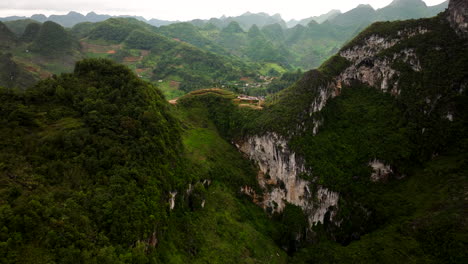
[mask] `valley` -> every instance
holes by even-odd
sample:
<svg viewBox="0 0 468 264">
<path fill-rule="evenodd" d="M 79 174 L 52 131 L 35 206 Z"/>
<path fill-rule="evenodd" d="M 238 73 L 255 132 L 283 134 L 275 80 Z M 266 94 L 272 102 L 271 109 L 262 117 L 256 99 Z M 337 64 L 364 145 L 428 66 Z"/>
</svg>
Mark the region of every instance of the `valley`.
<svg viewBox="0 0 468 264">
<path fill-rule="evenodd" d="M 396 10 L 409 8 L 405 5 L 390 6 L 376 12 L 383 15 L 369 15 L 366 21 L 355 21 L 352 14 L 361 12 L 361 6 L 343 14 L 337 14 L 328 20 L 309 19 L 307 23 L 300 21 L 288 28 L 280 16 L 247 13 L 241 16 L 222 19 L 198 20 L 160 25 L 139 17 L 114 17 L 92 13 L 82 16 L 75 12 L 62 16 L 51 16 L 48 21 L 42 16 L 35 16 L 18 21 L 17 17 L 8 17 L 3 19 L 5 34 L 15 46 L 2 52 L 13 54 L 12 60 L 21 68 L 30 73 L 29 78 L 40 79 L 55 74 L 72 71 L 75 62 L 84 58 L 109 58 L 128 66 L 144 79 L 160 87 L 169 99 L 175 98 L 194 90 L 202 88 L 223 88 L 252 95 L 265 95 L 269 93 L 270 82 L 287 72 L 295 72 L 298 68 L 302 71 L 317 67 L 339 50 L 341 46 L 372 22 L 383 18 L 391 20 L 401 19 Z M 434 15 L 443 10 L 447 4 L 427 8 L 420 5 L 406 13 L 407 18 L 417 18 Z M 67 46 L 66 56 L 51 56 L 31 46 L 42 41 L 55 49 Z M 51 43 L 41 40 L 41 33 L 43 38 L 59 38 L 63 42 Z M 52 31 L 41 30 L 43 24 Z M 9 86 L 3 77 L 2 82 L 4 86 Z M 286 88 L 287 84 L 280 88 Z"/>
<path fill-rule="evenodd" d="M 0 24 L 0 249 L 0 263 L 466 263 L 468 239 L 467 182 L 468 162 L 468 4 L 462 0 L 452 0 L 431 7 L 418 0 L 396 0 L 379 10 L 364 4 L 345 12 L 334 10 L 319 16 L 286 21 L 278 14 L 255 13 L 181 22 L 138 17 L 71 13 L 60 15 L 2 18 Z"/>
</svg>

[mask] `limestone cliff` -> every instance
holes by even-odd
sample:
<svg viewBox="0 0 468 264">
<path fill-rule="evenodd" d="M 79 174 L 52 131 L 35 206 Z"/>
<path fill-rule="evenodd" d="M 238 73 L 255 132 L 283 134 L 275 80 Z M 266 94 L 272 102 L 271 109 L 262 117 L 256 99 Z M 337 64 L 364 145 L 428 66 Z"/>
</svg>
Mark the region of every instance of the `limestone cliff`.
<svg viewBox="0 0 468 264">
<path fill-rule="evenodd" d="M 398 80 L 400 72 L 392 68 L 392 64 L 397 60 L 401 60 L 406 63 L 415 71 L 421 71 L 421 66 L 417 55 L 413 49 L 407 48 L 386 56 L 376 56 L 383 51 L 389 49 L 404 40 L 429 32 L 429 30 L 423 27 L 417 27 L 398 31 L 397 36 L 393 37 L 380 36 L 375 34 L 365 38 L 362 44 L 350 47 L 345 49 L 340 52 L 340 56 L 345 58 L 352 63 L 349 67 L 342 71 L 340 75 L 335 78 L 335 82 L 348 85 L 355 81 L 357 81 L 379 89 L 385 92 L 389 92 L 394 95 L 398 95 L 400 92 L 398 85 Z"/>
<path fill-rule="evenodd" d="M 380 52 L 388 49 L 409 38 L 429 32 L 426 28 L 419 26 L 401 30 L 394 36 L 390 37 L 374 34 L 367 37 L 361 43 L 349 47 L 342 50 L 338 55 L 349 61 L 349 66 L 326 83 L 312 87 L 310 92 L 315 95 L 309 105 L 296 121 L 297 125 L 291 128 L 287 135 L 282 135 L 272 132 L 251 136 L 244 138 L 236 144 L 239 150 L 244 153 L 257 164 L 260 170 L 258 181 L 263 190 L 263 194 L 257 194 L 247 186 L 242 187 L 243 192 L 253 197 L 256 202 L 268 211 L 281 213 L 287 202 L 301 207 L 308 217 L 311 226 L 319 222 L 323 223 L 327 211 L 336 225 L 340 224 L 341 219 L 333 219 L 338 212 L 339 193 L 330 190 L 313 182 L 302 179 L 301 175 L 313 175 L 313 168 L 306 168 L 304 160 L 288 147 L 289 138 L 302 133 L 308 133 L 317 134 L 322 123 L 320 113 L 329 99 L 339 95 L 342 87 L 350 85 L 354 82 L 360 82 L 397 96 L 401 93 L 398 86 L 399 71 L 392 68 L 393 63 L 398 60 L 408 64 L 413 71 L 421 71 L 421 65 L 415 51 L 409 48 L 397 51 L 385 57 L 377 56 Z M 377 162 L 370 159 L 369 166 L 375 170 L 369 177 L 372 181 L 378 181 L 382 178 L 388 177 L 392 172 L 389 165 L 383 165 L 383 161 Z M 311 79 L 317 78 L 318 72 L 310 72 Z"/>
<path fill-rule="evenodd" d="M 300 146 L 293 149 L 290 144 L 295 138 L 308 136 L 309 139 L 320 133 L 326 119 L 323 110 L 327 105 L 329 100 L 342 94 L 345 89 L 352 89 L 354 84 L 365 85 L 391 95 L 406 112 L 411 127 L 415 144 L 425 144 L 428 153 L 423 159 L 437 154 L 436 150 L 444 147 L 443 141 L 433 140 L 443 136 L 448 123 L 456 123 L 459 115 L 456 111 L 456 103 L 454 99 L 464 92 L 468 78 L 457 68 L 448 62 L 454 62 L 453 54 L 463 54 L 463 39 L 458 37 L 449 27 L 453 27 L 460 35 L 467 31 L 467 1 L 452 1 L 447 13 L 428 19 L 377 23 L 367 29 L 341 49 L 330 64 L 326 64 L 319 69 L 308 72 L 298 83 L 277 95 L 279 99 L 267 110 L 265 115 L 274 115 L 284 123 L 288 123 L 288 128 L 282 130 L 271 126 L 264 132 L 244 136 L 235 142 L 238 149 L 258 165 L 260 172 L 257 178 L 263 193 L 257 193 L 248 186 L 242 186 L 241 191 L 252 197 L 254 201 L 268 211 L 281 213 L 287 202 L 301 207 L 308 217 L 310 226 L 323 221 L 329 215 L 331 222 L 338 226 L 347 223 L 340 213 L 339 202 L 341 198 L 345 203 L 346 196 L 333 190 L 333 183 L 326 188 L 318 183 L 318 177 L 314 176 L 314 165 L 300 155 Z M 404 158 L 387 155 L 388 160 L 380 156 L 364 153 L 366 161 L 355 166 L 367 166 L 369 170 L 368 177 L 369 181 L 379 184 L 391 178 L 399 179 L 405 176 L 397 165 Z M 438 69 L 446 65 L 449 72 L 456 73 L 449 77 L 454 79 L 449 83 L 446 78 L 439 77 L 447 72 L 437 73 Z M 449 15 L 450 26 L 445 18 L 445 14 Z M 464 65 L 462 60 L 457 65 Z M 262 127 L 269 126 L 262 123 Z"/>
<path fill-rule="evenodd" d="M 468 38 L 468 1 L 464 0 L 451 0 L 449 4 L 448 11 L 448 19 L 451 24 L 451 25 L 459 35 Z"/>
<path fill-rule="evenodd" d="M 247 186 L 242 187 L 241 191 L 253 197 L 256 202 L 268 211 L 280 213 L 282 212 L 287 202 L 301 207 L 306 214 L 309 222 L 311 226 L 319 222 L 324 223 L 325 213 L 330 212 L 330 218 L 333 218 L 338 207 L 339 194 L 329 190 L 321 186 L 317 186 L 315 190 L 312 189 L 313 183 L 300 177 L 301 174 L 308 174 L 312 173 L 305 168 L 303 160 L 290 150 L 285 139 L 275 133 L 266 133 L 265 135 L 248 137 L 245 141 L 237 143 L 237 147 L 251 159 L 256 162 L 260 170 L 258 177 L 258 182 L 263 191 L 262 197 L 259 197 L 252 189 Z"/>
</svg>

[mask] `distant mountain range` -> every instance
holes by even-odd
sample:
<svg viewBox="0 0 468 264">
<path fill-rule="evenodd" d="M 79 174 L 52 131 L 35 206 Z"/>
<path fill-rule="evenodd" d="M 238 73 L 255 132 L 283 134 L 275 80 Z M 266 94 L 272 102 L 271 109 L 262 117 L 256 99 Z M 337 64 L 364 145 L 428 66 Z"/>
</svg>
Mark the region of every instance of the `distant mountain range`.
<svg viewBox="0 0 468 264">
<path fill-rule="evenodd" d="M 278 24 L 285 28 L 290 28 L 299 24 L 305 26 L 312 21 L 314 21 L 320 24 L 329 20 L 332 24 L 343 25 L 365 23 L 369 24 L 376 21 L 393 20 L 400 20 L 418 17 L 418 18 L 434 16 L 448 7 L 448 0 L 436 6 L 428 6 L 421 0 L 395 0 L 390 4 L 383 8 L 375 10 L 369 5 L 360 5 L 350 11 L 343 13 L 338 10 L 332 10 L 325 14 L 311 17 L 300 20 L 291 20 L 286 22 L 278 13 L 271 16 L 265 13 L 252 13 L 248 12 L 238 16 L 229 17 L 223 16 L 219 18 L 213 18 L 206 20 L 196 19 L 189 22 L 201 27 L 207 24 L 212 24 L 220 28 L 226 27 L 233 21 L 238 23 L 244 30 L 248 30 L 254 24 L 261 28 L 267 25 Z M 154 19 L 148 20 L 140 16 L 113 16 L 91 12 L 85 15 L 72 11 L 65 15 L 51 15 L 48 17 L 42 14 L 36 14 L 30 17 L 13 16 L 0 18 L 0 21 L 8 21 L 24 19 L 32 19 L 39 22 L 52 21 L 57 23 L 65 27 L 72 27 L 78 23 L 87 22 L 98 22 L 106 20 L 112 17 L 131 17 L 157 27 L 176 23 L 181 21 L 173 21 Z"/>
<path fill-rule="evenodd" d="M 21 17 L 11 17 L 0 19 L 0 46 L 0 68 L 5 70 L 0 76 L 0 85 L 9 86 L 13 82 L 24 87 L 28 86 L 32 80 L 43 78 L 55 73 L 70 71 L 77 60 L 88 57 L 108 57 L 132 67 L 141 76 L 159 84 L 159 80 L 165 80 L 169 91 L 189 91 L 217 83 L 238 87 L 238 80 L 253 72 L 252 76 L 278 76 L 286 71 L 305 70 L 317 67 L 338 51 L 343 45 L 366 27 L 375 21 L 412 19 L 434 16 L 446 8 L 447 2 L 429 8 L 422 0 L 395 0 L 389 6 L 376 10 L 368 5 L 361 5 L 345 13 L 334 9 L 326 14 L 297 21 L 284 21 L 279 14 L 271 16 L 265 13 L 248 13 L 235 17 L 223 17 L 206 20 L 194 20 L 184 23 L 154 19 L 148 20 L 142 17 L 114 17 L 91 12 L 85 15 L 74 12 L 63 15 L 34 15 L 29 18 Z M 72 28 L 66 30 L 60 26 Z"/>
<path fill-rule="evenodd" d="M 385 7 L 375 10 L 369 5 L 361 5 L 345 13 L 337 15 L 328 20 L 333 24 L 344 26 L 352 24 L 362 24 L 364 23 L 369 24 L 376 21 L 387 21 L 404 20 L 414 18 L 418 18 L 431 17 L 445 10 L 448 6 L 448 1 L 442 3 L 434 6 L 428 6 L 421 0 L 394 0 L 392 3 Z"/>
<path fill-rule="evenodd" d="M 318 66 L 339 50 L 341 46 L 370 24 L 377 21 L 412 19 L 431 17 L 445 10 L 447 2 L 429 8 L 422 0 L 396 0 L 386 7 L 376 10 L 369 5 L 361 5 L 345 13 L 334 9 L 326 14 L 297 21 L 290 21 L 286 22 L 278 15 L 270 16 L 264 13 L 255 14 L 247 13 L 237 17 L 228 17 L 214 18 L 207 20 L 194 20 L 187 23 L 178 23 L 159 27 L 158 32 L 168 37 L 178 39 L 203 49 L 207 49 L 216 53 L 221 49 L 227 50 L 230 54 L 257 62 L 270 62 L 279 64 L 286 68 L 295 68 L 310 69 Z"/>
<path fill-rule="evenodd" d="M 314 21 L 318 23 L 322 23 L 328 20 L 332 19 L 341 14 L 342 14 L 340 10 L 338 10 L 334 9 L 325 14 L 323 14 L 319 16 L 315 16 L 303 19 L 298 21 L 298 20 L 293 19 L 287 22 L 287 26 L 289 27 L 293 27 L 299 24 L 304 25 L 304 26 L 311 22 L 312 21 Z"/>
<path fill-rule="evenodd" d="M 30 17 L 18 16 L 13 16 L 2 18 L 0 18 L 0 21 L 10 21 L 26 19 L 31 19 L 41 23 L 47 21 L 52 21 L 65 27 L 72 27 L 77 24 L 85 22 L 93 22 L 91 23 L 100 22 L 112 18 L 120 17 L 127 18 L 134 18 L 141 21 L 145 22 L 154 26 L 160 26 L 178 22 L 179 21 L 169 21 L 154 19 L 147 20 L 143 17 L 139 16 L 130 16 L 124 15 L 118 16 L 114 16 L 103 14 L 97 14 L 94 12 L 89 12 L 88 14 L 84 15 L 74 11 L 70 11 L 67 15 L 51 15 L 48 17 L 42 14 L 35 14 Z"/>
<path fill-rule="evenodd" d="M 216 49 L 201 49 L 176 39 L 166 37 L 159 33 L 157 28 L 134 18 L 110 18 L 104 21 L 92 23 L 88 22 L 77 24 L 71 29 L 67 29 L 52 21 L 40 22 L 31 19 L 0 22 L 0 86 L 11 88 L 24 88 L 30 86 L 39 80 L 53 75 L 72 71 L 76 61 L 92 57 L 107 58 L 126 65 L 137 73 L 140 78 L 158 85 L 168 97 L 175 97 L 196 89 L 221 85 L 237 88 L 241 78 L 255 77 L 263 72 L 268 72 L 268 68 L 264 69 L 260 64 L 243 61 L 220 48 Z M 179 23 L 174 25 L 187 24 L 196 29 L 194 25 L 187 23 Z"/>
</svg>

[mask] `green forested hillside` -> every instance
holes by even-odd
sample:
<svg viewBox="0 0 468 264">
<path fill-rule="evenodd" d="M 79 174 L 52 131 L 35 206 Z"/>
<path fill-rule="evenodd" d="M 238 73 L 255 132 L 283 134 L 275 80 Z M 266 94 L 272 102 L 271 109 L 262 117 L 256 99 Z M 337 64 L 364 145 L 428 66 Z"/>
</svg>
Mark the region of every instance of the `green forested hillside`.
<svg viewBox="0 0 468 264">
<path fill-rule="evenodd" d="M 172 98 L 196 89 L 218 86 L 233 87 L 240 86 L 239 82 L 242 77 L 255 77 L 260 66 L 245 62 L 231 56 L 226 52 L 221 52 L 221 48 L 214 46 L 210 47 L 208 42 L 204 42 L 203 38 L 194 46 L 184 42 L 184 39 L 168 38 L 161 35 L 159 30 L 142 22 L 130 19 L 111 19 L 100 23 L 84 25 L 78 24 L 74 30 L 85 44 L 85 52 L 90 56 L 105 56 L 128 65 L 132 68 L 143 78 L 156 84 L 162 88 L 166 95 Z M 110 55 L 97 49 L 106 49 L 111 52 Z M 209 50 L 218 50 L 217 55 Z M 185 26 L 181 25 L 178 29 L 184 30 Z M 186 34 L 191 34 L 190 29 Z"/>
<path fill-rule="evenodd" d="M 43 24 L 29 20 L 6 21 L 8 28 L 4 28 L 8 34 L 4 32 L 0 34 L 0 40 L 8 38 L 10 44 L 0 47 L 0 52 L 7 56 L 0 63 L 4 70 L 2 71 L 1 84 L 8 88 L 18 88 L 25 89 L 37 81 L 55 74 L 72 71 L 75 62 L 83 57 L 81 53 L 81 47 L 78 41 L 69 32 L 59 25 L 53 22 L 48 21 Z M 15 33 L 8 30 L 10 27 Z M 8 80 L 6 79 L 8 74 Z"/>
<path fill-rule="evenodd" d="M 284 263 L 287 255 L 273 243 L 272 234 L 279 230 L 280 223 L 270 221 L 262 210 L 237 194 L 241 185 L 255 185 L 255 170 L 251 163 L 243 158 L 231 145 L 223 140 L 201 106 L 184 104 L 173 110 L 156 87 L 138 79 L 128 68 L 108 61 L 92 59 L 78 62 L 72 74 L 65 74 L 42 81 L 24 92 L 18 92 L 2 89 L 1 123 L 0 186 L 0 258 L 2 263 L 204 263 L 208 262 L 225 263 L 249 262 Z M 177 193 L 171 210 L 171 192 Z"/>
<path fill-rule="evenodd" d="M 194 89 L 222 86 L 235 88 L 241 86 L 240 79 L 244 77 L 256 79 L 263 66 L 240 60 L 233 57 L 226 52 L 212 53 L 208 47 L 197 48 L 178 39 L 167 38 L 157 33 L 156 28 L 135 19 L 114 18 L 98 23 L 85 23 L 76 25 L 73 29 L 67 30 L 55 23 L 49 21 L 42 24 L 34 22 L 26 24 L 27 20 L 9 21 L 9 28 L 21 28 L 16 35 L 10 31 L 8 27 L 2 26 L 5 32 L 1 34 L 2 52 L 12 54 L 12 60 L 25 72 L 29 72 L 36 80 L 54 74 L 71 71 L 75 62 L 80 59 L 88 57 L 99 57 L 110 58 L 117 62 L 125 64 L 134 70 L 140 78 L 158 85 L 170 98 L 182 95 Z M 22 88 L 28 87 L 21 82 L 16 83 Z M 8 83 L 4 81 L 4 85 L 9 87 Z"/>
<path fill-rule="evenodd" d="M 138 28 L 143 27 L 167 25 L 160 28 L 158 32 L 168 37 L 182 40 L 195 46 L 220 55 L 234 55 L 243 59 L 247 58 L 256 62 L 273 62 L 287 68 L 301 68 L 305 70 L 317 67 L 334 53 L 348 40 L 371 23 L 377 21 L 390 21 L 433 16 L 447 8 L 447 2 L 434 6 L 427 6 L 422 0 L 395 0 L 386 7 L 376 10 L 368 6 L 360 5 L 344 14 L 333 10 L 326 14 L 319 16 L 306 18 L 299 21 L 292 20 L 286 23 L 279 14 L 271 15 L 264 13 L 252 13 L 248 12 L 239 16 L 215 18 L 207 20 L 196 19 L 189 22 L 180 23 L 155 19 L 147 20 L 142 17 L 134 16 L 123 16 L 132 18 L 133 22 L 126 21 L 120 17 L 114 17 L 107 15 L 98 15 L 93 12 L 83 15 L 72 11 L 65 15 L 34 15 L 29 18 L 23 17 L 9 17 L 0 19 L 17 35 L 21 35 L 28 23 L 51 21 L 65 27 L 72 27 L 79 39 L 83 38 L 91 31 L 90 39 L 106 39 L 117 44 L 124 41 L 126 35 L 133 30 L 132 25 Z M 261 29 L 266 28 L 282 31 L 287 35 L 295 35 L 297 30 L 296 26 L 310 27 L 312 22 L 313 27 L 302 32 L 301 38 L 291 38 L 286 41 L 282 38 L 269 38 L 268 34 L 263 32 L 269 41 L 253 44 L 243 35 L 254 25 Z M 268 51 L 252 56 L 252 49 Z M 109 23 L 97 23 L 107 19 Z M 227 35 L 219 35 L 223 30 Z"/>
<path fill-rule="evenodd" d="M 160 27 L 156 30 L 161 34 L 171 38 L 176 38 L 180 40 L 191 44 L 195 46 L 203 49 L 209 51 L 222 55 L 227 55 L 229 54 L 226 49 L 218 45 L 200 32 L 197 27 L 190 23 L 177 23 L 165 26 Z"/>
<path fill-rule="evenodd" d="M 4 54 L 0 53 L 0 86 L 12 88 L 22 88 L 27 87 L 33 85 L 37 81 L 36 77 L 27 71 L 22 67 L 15 62 L 12 58 L 12 54 L 10 53 Z"/>
<path fill-rule="evenodd" d="M 300 68 L 306 70 L 318 67 L 341 48 L 344 44 L 373 22 L 378 21 L 390 21 L 434 16 L 438 13 L 443 11 L 447 6 L 447 2 L 428 8 L 425 3 L 420 0 L 404 0 L 402 1 L 395 1 L 383 8 L 375 10 L 370 5 L 360 5 L 344 14 L 331 12 L 327 19 L 315 17 L 289 23 L 290 28 L 286 27 L 284 21 L 277 16 L 266 16 L 266 14 L 245 14 L 238 17 L 191 21 L 194 26 L 190 27 L 187 23 L 177 23 L 160 27 L 160 32 L 165 35 L 181 39 L 198 47 L 205 48 L 217 53 L 227 51 L 236 56 L 256 62 L 270 62 L 278 64 L 287 69 Z M 259 28 L 262 32 L 259 32 L 254 28 Z"/>
<path fill-rule="evenodd" d="M 282 23 L 270 24 L 281 18 L 264 14 L 243 14 L 241 22 L 233 18 L 174 24 L 157 28 L 132 18 L 113 18 L 97 23 L 81 23 L 69 30 L 53 22 L 12 21 L 6 26 L 0 22 L 0 235 L 0 263 L 396 263 L 466 263 L 468 239 L 467 187 L 468 157 L 468 43 L 463 31 L 455 32 L 450 10 L 431 18 L 389 22 L 377 22 L 357 33 L 380 13 L 403 18 L 428 9 L 423 6 L 401 12 L 408 3 L 422 4 L 419 0 L 396 0 L 383 11 L 363 6 L 319 24 L 312 20 L 288 29 Z M 320 62 L 326 61 L 316 69 L 304 72 L 300 69 Z M 240 95 L 241 92 L 268 96 L 259 98 Z M 259 21 L 270 25 L 256 26 Z"/>
<path fill-rule="evenodd" d="M 17 39 L 13 32 L 4 24 L 1 21 L 0 24 L 0 47 L 3 51 L 3 49 L 8 49 L 15 45 L 17 41 Z"/>
<path fill-rule="evenodd" d="M 128 246 L 149 238 L 157 227 L 157 222 L 164 221 L 165 208 L 164 195 L 160 188 L 177 184 L 177 175 L 185 175 L 177 171 L 181 150 L 180 127 L 168 110 L 160 92 L 150 85 L 139 80 L 125 66 L 118 66 L 106 61 L 82 61 L 76 65 L 74 73 L 43 81 L 21 94 L 2 89 L 2 117 L 1 192 L 2 200 L 1 211 L 2 235 L 1 254 L 3 263 L 46 263 L 59 261 L 67 263 L 94 258 L 111 258 L 127 251 Z"/>
<path fill-rule="evenodd" d="M 299 67 L 308 69 L 317 66 L 338 48 L 354 31 L 349 32 L 329 27 L 320 28 L 318 33 L 301 31 L 302 35 L 297 33 L 297 28 L 287 29 L 282 28 L 279 24 L 270 24 L 260 29 L 256 24 L 244 31 L 237 22 L 233 21 L 223 28 L 219 28 L 211 24 L 207 24 L 202 27 L 196 27 L 190 24 L 179 25 L 175 24 L 160 27 L 158 31 L 165 35 L 180 39 L 201 48 L 206 48 L 214 52 L 221 54 L 229 53 L 235 56 L 252 62 L 263 63 L 274 63 L 286 69 L 290 70 Z M 328 29 L 332 31 L 331 35 L 327 33 Z"/>
<path fill-rule="evenodd" d="M 37 38 L 39 34 L 41 29 L 41 25 L 38 23 L 30 23 L 28 24 L 27 24 L 23 31 L 19 34 L 17 35 L 21 35 L 20 40 L 24 42 L 29 43 L 33 41 Z"/>
<path fill-rule="evenodd" d="M 30 19 L 23 19 L 19 20 L 7 21 L 3 22 L 15 35 L 20 36 L 24 33 L 27 26 L 31 24 L 40 24 L 40 23 L 34 20 Z"/>
<path fill-rule="evenodd" d="M 313 228 L 314 232 L 309 238 L 309 244 L 292 258 L 292 263 L 371 263 L 376 262 L 391 263 L 395 261 L 415 263 L 463 263 L 466 258 L 467 232 L 465 202 L 467 146 L 467 117 L 464 108 L 467 103 L 466 89 L 462 88 L 467 79 L 468 58 L 466 40 L 456 35 L 443 14 L 431 19 L 375 23 L 342 49 L 359 49 L 371 36 L 398 37 L 397 32 L 423 27 L 430 30 L 426 33 L 414 36 L 376 54 L 374 60 L 385 57 L 390 58 L 402 51 L 412 50 L 418 56 L 421 70 L 416 70 L 408 66 L 408 61 L 396 61 L 392 65 L 400 74 L 398 84 L 401 92 L 396 96 L 356 82 L 348 86 L 344 85 L 336 97 L 329 99 L 321 111 L 310 113 L 312 106 L 323 97 L 323 90 L 351 64 L 346 58 L 336 55 L 317 70 L 307 72 L 301 80 L 270 98 L 262 111 L 232 108 L 232 111 L 224 111 L 211 102 L 206 104 L 217 127 L 232 141 L 241 142 L 254 136 L 274 132 L 288 139 L 290 149 L 305 159 L 306 166 L 311 169 L 311 175 L 303 174 L 299 176 L 311 182 L 311 189 L 323 186 L 340 193 L 339 210 L 336 217 L 340 218 L 338 226 L 329 219 Z M 377 183 L 370 181 L 372 171 L 368 164 L 373 159 L 383 160 L 392 166 L 394 177 Z M 317 134 L 313 133 L 317 123 L 320 121 Z"/>
<path fill-rule="evenodd" d="M 52 15 L 43 25 L 36 21 L 43 22 L 47 20 L 45 16 L 36 15 L 28 19 L 7 21 L 0 36 L 1 53 L 12 53 L 12 59 L 17 65 L 36 79 L 42 79 L 53 74 L 72 71 L 74 63 L 80 59 L 100 57 L 109 58 L 130 67 L 142 78 L 160 87 L 168 98 L 175 98 L 195 89 L 215 87 L 222 87 L 254 95 L 265 95 L 270 91 L 267 87 L 273 79 L 285 72 L 294 72 L 298 68 L 307 70 L 318 66 L 340 49 L 342 45 L 373 21 L 423 17 L 433 15 L 444 8 L 444 4 L 428 8 L 421 1 L 398 1 L 377 11 L 361 6 L 343 14 L 334 15 L 325 21 L 318 18 L 305 20 L 289 29 L 279 15 L 270 16 L 263 13 L 256 14 L 248 13 L 241 16 L 207 20 L 195 20 L 188 23 L 175 23 L 157 28 L 145 23 L 141 17 L 127 18 L 104 16 L 91 13 L 85 16 L 74 12 L 61 16 Z M 56 23 L 74 25 L 72 29 L 66 29 Z M 80 21 L 92 21 L 77 24 Z"/>
<path fill-rule="evenodd" d="M 48 57 L 59 57 L 67 55 L 71 55 L 79 48 L 79 44 L 64 28 L 57 24 L 53 22 L 48 21 L 43 23 L 34 40 L 30 47 L 31 51 L 35 52 L 43 56 Z M 27 33 L 32 33 L 30 32 L 24 32 Z"/>
</svg>

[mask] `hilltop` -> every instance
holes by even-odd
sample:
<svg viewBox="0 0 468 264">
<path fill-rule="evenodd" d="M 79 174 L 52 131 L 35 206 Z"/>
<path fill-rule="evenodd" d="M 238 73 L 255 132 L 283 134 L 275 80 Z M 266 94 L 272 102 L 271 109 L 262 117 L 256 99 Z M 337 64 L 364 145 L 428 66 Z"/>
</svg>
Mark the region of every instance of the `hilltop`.
<svg viewBox="0 0 468 264">
<path fill-rule="evenodd" d="M 2 26 L 5 32 L 2 50 L 6 53 L 12 53 L 11 60 L 24 72 L 29 72 L 36 80 L 50 75 L 70 71 L 77 60 L 87 57 L 98 57 L 109 58 L 125 64 L 133 69 L 139 77 L 158 85 L 162 87 L 168 97 L 175 97 L 196 89 L 213 86 L 222 86 L 234 89 L 242 85 L 241 78 L 248 78 L 257 79 L 260 74 L 254 74 L 260 71 L 268 71 L 268 66 L 262 65 L 246 62 L 232 56 L 219 47 L 200 49 L 176 38 L 163 36 L 156 28 L 138 20 L 129 18 L 111 18 L 103 22 L 78 24 L 70 30 L 65 29 L 56 23 L 48 21 L 43 24 L 29 21 L 9 21 L 7 26 Z M 21 88 L 25 88 L 22 82 L 16 82 Z M 16 29 L 16 36 L 9 28 Z M 5 80 L 4 85 L 11 87 Z"/>
</svg>

